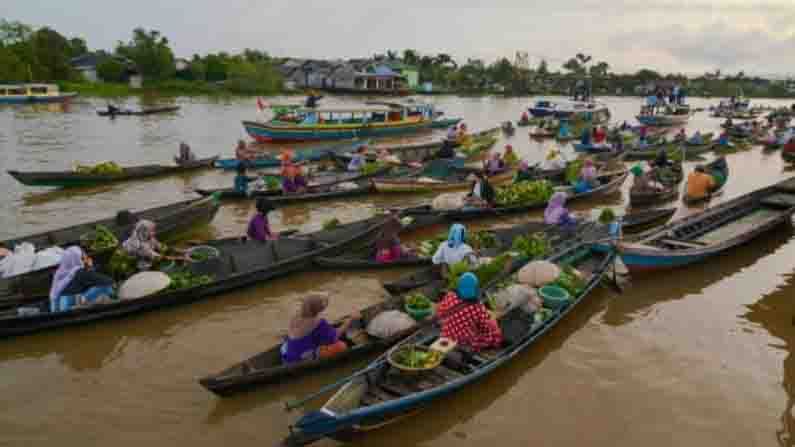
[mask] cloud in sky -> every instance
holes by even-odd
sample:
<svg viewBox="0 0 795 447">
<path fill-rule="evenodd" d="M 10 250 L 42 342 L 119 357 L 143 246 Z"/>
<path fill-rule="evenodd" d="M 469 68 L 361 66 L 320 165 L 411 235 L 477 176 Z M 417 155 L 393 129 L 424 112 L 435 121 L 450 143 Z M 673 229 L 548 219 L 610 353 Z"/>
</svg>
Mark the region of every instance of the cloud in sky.
<svg viewBox="0 0 795 447">
<path fill-rule="evenodd" d="M 319 58 L 360 57 L 390 49 L 414 48 L 427 53 L 446 52 L 458 58 L 478 57 L 490 60 L 503 56 L 512 57 L 516 50 L 528 51 L 534 64 L 544 57 L 555 67 L 580 50 L 593 55 L 595 60 L 607 60 L 616 71 L 634 71 L 643 66 L 665 71 L 694 73 L 721 68 L 724 72 L 744 70 L 748 73 L 794 73 L 795 5 L 792 0 L 572 0 L 549 2 L 521 0 L 457 0 L 404 0 L 395 4 L 356 0 L 324 1 L 201 0 L 183 1 L 141 0 L 126 2 L 99 0 L 71 0 L 67 3 L 5 0 L 6 10 L 16 15 L 5 18 L 54 28 L 67 35 L 83 36 L 92 48 L 113 48 L 117 40 L 128 40 L 134 27 L 157 29 L 168 37 L 178 56 L 219 51 L 235 52 L 247 47 L 265 50 L 275 55 Z"/>
</svg>

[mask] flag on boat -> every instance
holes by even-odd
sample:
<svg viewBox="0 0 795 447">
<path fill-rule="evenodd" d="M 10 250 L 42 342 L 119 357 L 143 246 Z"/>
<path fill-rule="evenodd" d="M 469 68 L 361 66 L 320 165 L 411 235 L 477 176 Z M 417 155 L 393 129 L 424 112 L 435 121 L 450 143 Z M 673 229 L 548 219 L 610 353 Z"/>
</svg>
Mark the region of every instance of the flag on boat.
<svg viewBox="0 0 795 447">
<path fill-rule="evenodd" d="M 261 112 L 269 106 L 265 101 L 263 101 L 261 97 L 258 97 L 257 100 L 257 110 Z"/>
</svg>

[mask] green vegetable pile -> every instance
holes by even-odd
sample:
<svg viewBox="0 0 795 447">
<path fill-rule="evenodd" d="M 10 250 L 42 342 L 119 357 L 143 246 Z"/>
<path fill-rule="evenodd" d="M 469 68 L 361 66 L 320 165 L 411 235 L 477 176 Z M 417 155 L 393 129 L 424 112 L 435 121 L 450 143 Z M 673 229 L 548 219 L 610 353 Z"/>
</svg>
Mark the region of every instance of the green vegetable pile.
<svg viewBox="0 0 795 447">
<path fill-rule="evenodd" d="M 362 171 L 362 175 L 372 175 L 386 167 L 385 163 L 377 162 L 368 162 L 363 166 Z"/>
<path fill-rule="evenodd" d="M 123 169 L 119 165 L 112 161 L 108 161 L 91 166 L 92 165 L 79 165 L 75 168 L 75 172 L 82 174 L 99 175 L 118 175 L 123 173 Z"/>
<path fill-rule="evenodd" d="M 504 186 L 496 189 L 496 201 L 498 205 L 504 207 L 540 203 L 545 203 L 552 195 L 554 191 L 552 186 L 547 180 L 540 180 L 538 181 L 525 181 Z"/>
<path fill-rule="evenodd" d="M 568 163 L 565 170 L 565 179 L 568 184 L 575 184 L 579 178 L 584 162 L 584 160 L 580 159 L 579 160 L 575 160 Z"/>
<path fill-rule="evenodd" d="M 498 246 L 498 241 L 496 235 L 489 231 L 484 230 L 477 231 L 467 236 L 467 243 L 475 250 L 494 248 Z M 439 246 L 447 240 L 448 236 L 446 233 L 441 233 L 433 238 L 421 241 L 418 248 L 418 253 L 423 257 L 432 257 L 436 252 Z"/>
<path fill-rule="evenodd" d="M 208 275 L 195 275 L 188 271 L 178 271 L 167 274 L 171 280 L 171 283 L 166 290 L 171 291 L 184 289 L 204 285 L 213 281 L 213 277 Z"/>
<path fill-rule="evenodd" d="M 441 244 L 447 240 L 447 234 L 440 234 L 435 237 L 431 239 L 421 241 L 418 248 L 418 253 L 423 257 L 432 257 L 436 252 L 440 244 Z"/>
<path fill-rule="evenodd" d="M 585 284 L 576 274 L 571 266 L 566 265 L 562 267 L 560 275 L 556 281 L 553 284 L 566 290 L 571 297 L 576 297 L 582 291 L 585 286 Z"/>
<path fill-rule="evenodd" d="M 462 146 L 458 148 L 460 152 L 469 157 L 471 157 L 479 154 L 493 146 L 497 140 L 495 137 L 489 136 L 485 136 L 473 140 L 471 144 L 466 146 Z"/>
<path fill-rule="evenodd" d="M 536 233 L 526 237 L 524 236 L 520 236 L 514 239 L 512 246 L 512 250 L 519 252 L 521 256 L 530 259 L 538 259 L 547 256 L 551 250 L 551 245 L 543 233 Z"/>
<path fill-rule="evenodd" d="M 598 219 L 600 224 L 606 225 L 611 223 L 615 221 L 617 217 L 614 211 L 610 208 L 604 208 L 601 212 Z"/>
<path fill-rule="evenodd" d="M 118 246 L 119 242 L 115 235 L 106 227 L 102 225 L 97 225 L 94 232 L 81 236 L 81 244 L 83 248 L 92 253 L 97 253 L 112 249 Z"/>
<path fill-rule="evenodd" d="M 413 345 L 405 347 L 403 347 L 393 354 L 392 358 L 398 363 L 409 368 L 428 368 L 436 366 L 440 361 L 442 354 L 438 351 L 418 349 Z"/>
<path fill-rule="evenodd" d="M 116 279 L 126 279 L 137 271 L 137 261 L 135 257 L 131 256 L 124 250 L 120 248 L 115 251 L 110 260 L 108 266 L 108 273 Z"/>
<path fill-rule="evenodd" d="M 541 323 L 554 315 L 554 311 L 550 309 L 546 308 L 541 308 L 543 309 L 540 309 L 535 313 L 534 318 L 535 323 Z"/>
<path fill-rule="evenodd" d="M 323 230 L 331 230 L 339 226 L 340 225 L 340 221 L 336 218 L 332 218 L 323 222 L 322 227 Z"/>
<path fill-rule="evenodd" d="M 456 290 L 460 276 L 470 271 L 475 274 L 481 287 L 483 287 L 492 281 L 505 270 L 505 266 L 511 259 L 510 254 L 504 253 L 491 260 L 488 264 L 481 265 L 474 269 L 465 261 L 458 262 L 449 266 L 449 273 L 447 286 L 449 290 Z"/>
<path fill-rule="evenodd" d="M 428 299 L 425 295 L 420 293 L 416 293 L 411 295 L 406 298 L 406 303 L 410 308 L 418 310 L 423 310 L 431 308 L 432 304 L 430 299 Z"/>
<path fill-rule="evenodd" d="M 265 185 L 267 190 L 276 190 L 281 188 L 281 183 L 277 177 L 273 176 L 264 176 Z"/>
</svg>

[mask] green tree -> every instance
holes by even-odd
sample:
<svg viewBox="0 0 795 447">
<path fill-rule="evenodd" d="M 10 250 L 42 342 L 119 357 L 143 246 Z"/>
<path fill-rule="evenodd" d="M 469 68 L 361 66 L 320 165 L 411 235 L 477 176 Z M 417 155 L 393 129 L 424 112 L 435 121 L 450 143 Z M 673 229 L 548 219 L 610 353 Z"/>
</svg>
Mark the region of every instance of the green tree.
<svg viewBox="0 0 795 447">
<path fill-rule="evenodd" d="M 508 59 L 503 57 L 494 63 L 489 68 L 490 76 L 493 81 L 502 85 L 502 86 L 509 87 L 514 79 L 514 68 L 512 64 Z"/>
<path fill-rule="evenodd" d="M 107 82 L 123 82 L 126 70 L 126 66 L 114 58 L 108 57 L 96 67 L 99 78 Z"/>
<path fill-rule="evenodd" d="M 570 58 L 567 62 L 563 64 L 562 68 L 569 71 L 574 74 L 580 75 L 585 73 L 585 68 L 581 64 L 576 58 Z"/>
<path fill-rule="evenodd" d="M 33 33 L 30 40 L 33 51 L 33 59 L 34 63 L 32 69 L 35 78 L 42 81 L 51 80 L 68 80 L 73 78 L 74 74 L 69 63 L 71 48 L 68 40 L 63 36 L 57 32 L 47 27 L 38 30 Z"/>
<path fill-rule="evenodd" d="M 416 50 L 410 49 L 405 49 L 403 52 L 403 61 L 405 64 L 414 66 L 419 65 L 420 57 Z"/>
<path fill-rule="evenodd" d="M 546 60 L 542 59 L 539 64 L 536 70 L 537 74 L 541 77 L 546 77 L 549 73 L 548 66 L 548 62 L 547 64 Z"/>
<path fill-rule="evenodd" d="M 226 66 L 223 56 L 211 54 L 204 57 L 204 67 L 205 79 L 211 82 L 222 81 L 226 79 Z"/>
<path fill-rule="evenodd" d="M 595 78 L 603 78 L 607 77 L 609 68 L 609 64 L 605 62 L 599 62 L 599 63 L 590 67 L 589 71 L 591 76 Z"/>
<path fill-rule="evenodd" d="M 70 51 L 69 57 L 75 57 L 80 56 L 88 52 L 88 48 L 85 40 L 81 38 L 72 38 L 68 40 Z"/>
<path fill-rule="evenodd" d="M 639 70 L 635 75 L 636 79 L 641 82 L 647 82 L 661 79 L 663 77 L 659 73 L 653 70 L 644 68 Z"/>
<path fill-rule="evenodd" d="M 27 67 L 17 55 L 11 49 L 0 46 L 0 82 L 23 82 L 27 80 Z"/>
<path fill-rule="evenodd" d="M 134 62 L 139 70 L 146 78 L 155 80 L 171 78 L 175 73 L 174 56 L 169 44 L 168 39 L 161 35 L 160 31 L 153 30 L 147 31 L 142 28 L 136 28 L 133 32 L 133 37 L 131 41 L 125 44 L 120 42 L 116 50 L 117 54 L 127 57 Z"/>
<path fill-rule="evenodd" d="M 28 41 L 33 33 L 33 28 L 30 26 L 17 21 L 8 21 L 4 19 L 0 19 L 0 42 L 4 46 L 10 46 Z"/>
</svg>

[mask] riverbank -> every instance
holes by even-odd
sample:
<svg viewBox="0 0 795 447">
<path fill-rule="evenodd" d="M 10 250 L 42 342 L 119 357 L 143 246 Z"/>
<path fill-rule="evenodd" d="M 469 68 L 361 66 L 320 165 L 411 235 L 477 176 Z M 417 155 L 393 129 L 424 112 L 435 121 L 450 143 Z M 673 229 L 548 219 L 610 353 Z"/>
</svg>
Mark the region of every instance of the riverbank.
<svg viewBox="0 0 795 447">
<path fill-rule="evenodd" d="M 82 96 L 109 98 L 114 97 L 139 96 L 155 94 L 161 96 L 265 96 L 288 95 L 290 92 L 268 89 L 260 89 L 237 84 L 213 83 L 202 81 L 186 81 L 173 79 L 166 81 L 147 82 L 140 88 L 133 88 L 125 83 L 110 83 L 104 82 L 100 83 L 84 82 L 59 82 L 60 91 L 76 92 Z"/>
</svg>

